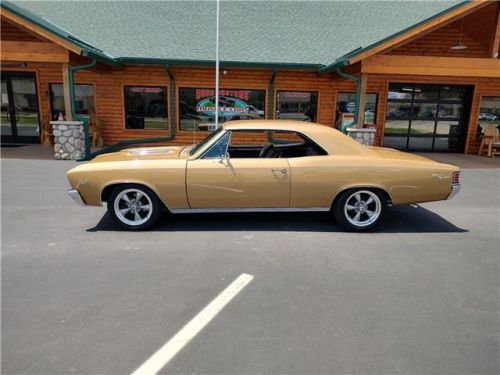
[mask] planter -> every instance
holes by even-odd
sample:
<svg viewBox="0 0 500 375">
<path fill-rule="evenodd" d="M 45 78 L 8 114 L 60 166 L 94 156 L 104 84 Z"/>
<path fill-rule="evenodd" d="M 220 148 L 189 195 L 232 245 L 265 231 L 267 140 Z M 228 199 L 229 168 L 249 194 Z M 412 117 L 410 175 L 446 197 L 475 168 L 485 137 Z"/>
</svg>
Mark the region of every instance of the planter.
<svg viewBox="0 0 500 375">
<path fill-rule="evenodd" d="M 79 159 L 84 155 L 85 149 L 85 134 L 83 128 L 83 121 L 51 121 L 52 131 L 54 138 L 54 157 L 59 160 L 75 160 Z"/>
<path fill-rule="evenodd" d="M 364 145 L 371 146 L 373 146 L 375 138 L 376 130 L 375 128 L 354 128 L 351 127 L 347 128 L 347 135 Z"/>
</svg>

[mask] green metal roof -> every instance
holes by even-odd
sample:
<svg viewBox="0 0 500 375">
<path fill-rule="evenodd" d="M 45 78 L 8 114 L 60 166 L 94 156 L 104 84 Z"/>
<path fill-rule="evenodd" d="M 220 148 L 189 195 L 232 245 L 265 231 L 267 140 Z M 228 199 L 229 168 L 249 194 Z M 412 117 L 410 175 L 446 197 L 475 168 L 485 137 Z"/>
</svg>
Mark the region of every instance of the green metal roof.
<svg viewBox="0 0 500 375">
<path fill-rule="evenodd" d="M 343 57 L 367 48 L 464 3 L 464 0 L 426 1 L 289 1 L 277 0 L 255 1 L 231 1 L 220 1 L 221 18 L 220 59 L 227 65 L 285 66 L 307 68 L 317 70 L 341 63 Z M 74 1 L 2 1 L 2 7 L 12 10 L 49 30 L 74 42 L 90 54 L 111 61 L 125 63 L 147 63 L 196 64 L 213 62 L 215 45 L 215 1 Z"/>
</svg>

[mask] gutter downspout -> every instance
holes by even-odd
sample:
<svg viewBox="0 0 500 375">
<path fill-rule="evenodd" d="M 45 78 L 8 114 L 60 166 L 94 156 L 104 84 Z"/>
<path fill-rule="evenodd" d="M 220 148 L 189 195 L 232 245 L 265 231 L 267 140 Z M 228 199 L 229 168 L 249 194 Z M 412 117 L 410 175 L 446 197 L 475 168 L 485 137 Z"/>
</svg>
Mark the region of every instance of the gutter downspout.
<svg viewBox="0 0 500 375">
<path fill-rule="evenodd" d="M 90 154 L 88 160 L 92 159 L 99 155 L 117 151 L 123 146 L 134 145 L 134 144 L 153 143 L 169 141 L 174 140 L 176 133 L 175 110 L 175 79 L 170 69 L 170 65 L 165 63 L 165 69 L 170 79 L 170 84 L 169 86 L 170 90 L 169 94 L 170 106 L 170 135 L 165 137 L 159 137 L 140 139 L 134 139 L 121 141 L 111 145 L 103 148 Z"/>
<path fill-rule="evenodd" d="M 350 125 L 357 125 L 359 116 L 359 107 L 361 95 L 361 78 L 342 72 L 340 67 L 336 67 L 336 73 L 340 76 L 347 79 L 354 81 L 356 84 L 356 96 L 355 103 L 354 120 L 352 124 Z M 342 132 L 346 133 L 346 130 L 347 126 L 343 126 L 342 128 Z"/>
<path fill-rule="evenodd" d="M 84 125 L 85 139 L 85 155 L 77 161 L 84 161 L 90 159 L 90 124 L 88 119 L 76 113 L 76 99 L 75 94 L 74 73 L 77 71 L 87 69 L 96 66 L 97 60 L 95 57 L 91 62 L 87 64 L 76 66 L 69 66 L 68 71 L 68 77 L 70 94 L 71 110 L 72 118 L 75 120 L 82 121 Z"/>
<path fill-rule="evenodd" d="M 274 119 L 275 115 L 274 106 L 274 81 L 276 76 L 278 72 L 273 67 L 272 72 L 272 74 L 271 78 L 269 82 L 269 90 L 268 88 L 269 94 L 269 110 L 271 115 L 269 117 L 270 119 Z"/>
</svg>

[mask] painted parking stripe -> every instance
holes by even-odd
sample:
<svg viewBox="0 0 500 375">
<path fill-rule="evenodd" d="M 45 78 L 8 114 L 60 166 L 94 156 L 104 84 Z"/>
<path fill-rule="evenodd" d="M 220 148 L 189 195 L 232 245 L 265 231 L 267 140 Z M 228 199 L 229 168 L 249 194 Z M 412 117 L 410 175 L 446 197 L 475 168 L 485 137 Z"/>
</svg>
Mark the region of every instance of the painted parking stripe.
<svg viewBox="0 0 500 375">
<path fill-rule="evenodd" d="M 148 359 L 136 370 L 131 375 L 151 375 L 156 374 L 187 344 L 240 292 L 251 282 L 254 277 L 248 274 L 242 274 L 236 279 L 214 299 L 190 321 L 173 337 L 162 347 Z"/>
</svg>

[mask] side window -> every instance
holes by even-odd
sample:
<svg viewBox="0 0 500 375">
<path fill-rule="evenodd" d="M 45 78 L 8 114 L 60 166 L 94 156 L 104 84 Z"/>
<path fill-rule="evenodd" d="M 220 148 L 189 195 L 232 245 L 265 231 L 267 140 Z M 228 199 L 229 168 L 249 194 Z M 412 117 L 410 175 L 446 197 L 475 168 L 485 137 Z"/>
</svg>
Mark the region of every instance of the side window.
<svg viewBox="0 0 500 375">
<path fill-rule="evenodd" d="M 231 138 L 231 133 L 229 132 L 225 135 L 205 153 L 202 158 L 205 159 L 221 159 L 225 157 L 227 153 L 228 148 Z"/>
<path fill-rule="evenodd" d="M 281 130 L 233 130 L 228 152 L 231 158 L 286 158 L 325 155 L 328 155 L 323 149 L 310 139 L 298 132 Z"/>
<path fill-rule="evenodd" d="M 281 144 L 302 144 L 306 142 L 306 141 L 299 133 L 282 131 L 271 131 L 269 132 L 268 133 L 268 137 L 269 141 L 274 143 Z"/>
</svg>

